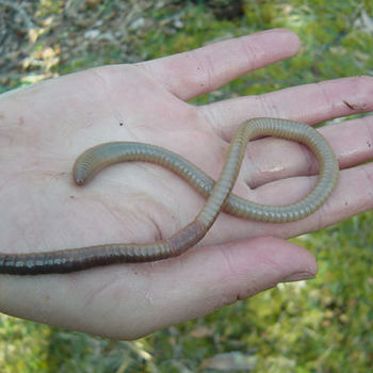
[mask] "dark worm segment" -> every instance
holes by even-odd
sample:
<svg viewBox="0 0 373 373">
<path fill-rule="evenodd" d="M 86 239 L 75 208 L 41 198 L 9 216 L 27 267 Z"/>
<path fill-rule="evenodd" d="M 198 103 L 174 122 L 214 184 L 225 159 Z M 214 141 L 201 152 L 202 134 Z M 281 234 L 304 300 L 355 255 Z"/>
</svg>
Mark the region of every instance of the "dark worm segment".
<svg viewBox="0 0 373 373">
<path fill-rule="evenodd" d="M 229 147 L 225 164 L 217 182 L 212 179 L 196 166 L 177 154 L 162 148 L 147 144 L 128 142 L 113 142 L 99 145 L 87 150 L 76 160 L 73 171 L 74 180 L 79 185 L 84 184 L 103 168 L 119 162 L 132 161 L 150 162 L 167 168 L 184 179 L 201 194 L 207 198 L 205 205 L 193 221 L 169 238 L 158 242 L 147 244 L 125 243 L 109 244 L 45 252 L 38 252 L 19 254 L 0 253 L 0 274 L 33 275 L 60 273 L 66 273 L 83 270 L 94 267 L 119 263 L 147 262 L 170 258 L 181 254 L 201 240 L 206 234 L 222 209 L 228 213 L 243 218 L 266 222 L 283 223 L 302 219 L 316 211 L 326 200 L 336 185 L 339 171 L 337 159 L 327 141 L 313 128 L 305 124 L 277 118 L 254 118 L 242 124 L 237 131 Z M 271 136 L 283 138 L 304 144 L 314 153 L 320 165 L 319 179 L 313 190 L 298 202 L 284 206 L 269 206 L 248 201 L 230 193 L 238 176 L 247 142 L 259 136 Z"/>
</svg>

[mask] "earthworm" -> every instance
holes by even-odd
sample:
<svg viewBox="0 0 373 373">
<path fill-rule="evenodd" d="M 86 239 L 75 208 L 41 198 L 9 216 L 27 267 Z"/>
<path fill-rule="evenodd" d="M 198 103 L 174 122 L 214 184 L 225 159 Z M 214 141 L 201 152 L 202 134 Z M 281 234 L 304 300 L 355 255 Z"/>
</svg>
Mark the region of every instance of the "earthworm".
<svg viewBox="0 0 373 373">
<path fill-rule="evenodd" d="M 126 161 L 137 161 L 150 162 L 167 168 L 184 179 L 208 200 L 194 220 L 169 238 L 152 243 L 144 244 L 129 243 L 107 244 L 45 252 L 37 252 L 13 254 L 0 253 L 0 274 L 32 275 L 75 272 L 98 266 L 121 263 L 149 262 L 178 256 L 201 240 L 206 234 L 221 210 L 242 218 L 265 222 L 282 223 L 303 219 L 318 209 L 330 195 L 336 184 L 339 171 L 337 159 L 328 142 L 314 129 L 306 124 L 278 118 L 254 118 L 244 123 L 238 128 L 228 149 L 225 163 L 217 182 L 212 179 L 200 169 L 179 155 L 168 150 L 154 145 L 131 142 L 112 142 L 98 145 L 83 152 L 77 159 L 73 168 L 73 176 L 76 184 L 82 185 L 102 169 L 113 164 Z M 319 176 L 315 187 L 300 201 L 284 206 L 270 206 L 247 201 L 231 193 L 238 175 L 248 141 L 261 136 L 271 136 L 283 138 L 304 144 L 315 154 L 320 166 Z"/>
</svg>

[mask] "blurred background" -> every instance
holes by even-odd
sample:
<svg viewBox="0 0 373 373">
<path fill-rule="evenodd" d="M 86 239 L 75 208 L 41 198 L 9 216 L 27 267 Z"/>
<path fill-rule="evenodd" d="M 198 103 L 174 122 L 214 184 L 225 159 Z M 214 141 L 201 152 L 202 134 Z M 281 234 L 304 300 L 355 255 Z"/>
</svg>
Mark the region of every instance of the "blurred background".
<svg viewBox="0 0 373 373">
<path fill-rule="evenodd" d="M 290 373 L 373 372 L 373 212 L 368 212 L 316 233 L 299 237 L 294 241 L 306 247 L 318 257 L 319 273 L 315 280 L 283 285 L 252 298 L 227 307 L 206 317 L 166 329 L 134 342 L 118 342 L 59 329 L 0 315 L 0 373 L 47 372 L 106 372 L 251 372 Z M 207 0 L 203 1 L 161 0 L 111 0 L 26 1 L 0 0 L 0 92 L 71 72 L 105 64 L 137 62 L 191 49 L 216 41 L 276 27 L 283 27 L 296 31 L 304 45 L 298 56 L 243 77 L 217 91 L 194 100 L 198 104 L 235 96 L 262 93 L 290 86 L 353 75 L 373 75 L 373 2 L 358 0 L 256 0 Z"/>
</svg>

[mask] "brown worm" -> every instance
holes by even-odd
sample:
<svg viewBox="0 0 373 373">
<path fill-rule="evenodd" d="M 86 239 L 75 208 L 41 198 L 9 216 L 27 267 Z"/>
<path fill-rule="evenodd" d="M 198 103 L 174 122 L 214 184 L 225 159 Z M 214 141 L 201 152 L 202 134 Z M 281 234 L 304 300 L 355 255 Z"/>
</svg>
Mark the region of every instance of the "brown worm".
<svg viewBox="0 0 373 373">
<path fill-rule="evenodd" d="M 226 162 L 216 183 L 197 167 L 175 153 L 153 145 L 129 142 L 113 142 L 99 145 L 87 150 L 76 160 L 73 171 L 74 180 L 78 184 L 83 184 L 103 168 L 118 162 L 129 161 L 140 161 L 151 162 L 166 167 L 187 181 L 198 191 L 207 198 L 206 203 L 193 221 L 169 238 L 153 243 L 145 244 L 127 243 L 109 244 L 44 252 L 13 254 L 0 253 L 0 274 L 33 275 L 57 273 L 65 273 L 87 269 L 92 267 L 120 263 L 149 262 L 178 256 L 201 240 L 215 221 L 221 209 L 230 214 L 243 218 L 266 222 L 283 223 L 301 219 L 311 214 L 323 204 L 335 187 L 338 176 L 338 162 L 329 144 L 317 131 L 308 125 L 283 119 L 265 118 L 254 118 L 242 124 L 236 132 L 227 152 Z M 230 193 L 239 173 L 247 142 L 259 136 L 273 136 L 287 139 L 304 144 L 314 153 L 320 165 L 319 179 L 313 190 L 300 201 L 286 206 L 273 206 L 263 205 L 248 201 Z"/>
</svg>

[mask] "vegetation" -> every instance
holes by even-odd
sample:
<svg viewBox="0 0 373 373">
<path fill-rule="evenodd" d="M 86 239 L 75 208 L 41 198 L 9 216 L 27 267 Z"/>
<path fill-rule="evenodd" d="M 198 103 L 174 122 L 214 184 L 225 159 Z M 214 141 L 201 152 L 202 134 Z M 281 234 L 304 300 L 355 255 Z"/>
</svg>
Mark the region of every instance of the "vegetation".
<svg viewBox="0 0 373 373">
<path fill-rule="evenodd" d="M 315 280 L 282 285 L 246 301 L 242 301 L 203 318 L 161 331 L 135 342 L 117 342 L 53 328 L 0 315 L 0 371 L 4 373 L 62 372 L 217 372 L 221 371 L 291 373 L 369 372 L 373 365 L 373 294 L 372 285 L 373 213 L 369 212 L 347 220 L 335 226 L 310 235 L 301 236 L 295 240 L 310 250 L 318 257 L 319 273 Z M 63 1 L 40 0 L 12 2 L 0 1 L 0 52 L 3 57 L 0 63 L 0 92 L 15 87 L 30 84 L 41 79 L 101 64 L 130 62 L 162 56 L 197 47 L 211 41 L 250 33 L 274 27 L 286 27 L 298 33 L 304 46 L 299 56 L 256 72 L 235 81 L 218 91 L 197 99 L 195 103 L 203 103 L 237 95 L 259 93 L 305 83 L 346 76 L 372 73 L 373 59 L 373 4 L 367 0 L 325 1 L 321 0 L 205 1 L 122 1 L 99 0 Z"/>
</svg>

